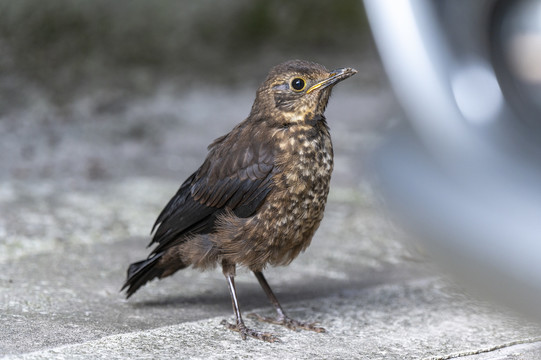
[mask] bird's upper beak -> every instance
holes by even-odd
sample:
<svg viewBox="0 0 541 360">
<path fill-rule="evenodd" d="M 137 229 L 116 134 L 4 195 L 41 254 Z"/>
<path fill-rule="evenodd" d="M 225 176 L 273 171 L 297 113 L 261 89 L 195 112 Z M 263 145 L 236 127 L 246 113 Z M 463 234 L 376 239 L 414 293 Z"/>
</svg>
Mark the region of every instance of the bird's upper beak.
<svg viewBox="0 0 541 360">
<path fill-rule="evenodd" d="M 341 68 L 331 71 L 331 72 L 329 77 L 315 84 L 308 89 L 306 93 L 310 93 L 315 90 L 325 88 L 333 85 L 343 80 L 352 76 L 357 73 L 357 70 L 350 68 Z"/>
</svg>

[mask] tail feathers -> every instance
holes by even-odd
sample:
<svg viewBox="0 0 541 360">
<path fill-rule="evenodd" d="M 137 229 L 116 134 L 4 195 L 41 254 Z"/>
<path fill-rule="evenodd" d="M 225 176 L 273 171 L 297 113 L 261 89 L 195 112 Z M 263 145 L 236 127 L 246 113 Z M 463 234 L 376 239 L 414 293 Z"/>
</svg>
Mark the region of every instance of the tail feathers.
<svg viewBox="0 0 541 360">
<path fill-rule="evenodd" d="M 126 293 L 127 298 L 133 295 L 138 289 L 149 281 L 157 277 L 160 278 L 166 269 L 158 267 L 157 264 L 158 260 L 164 255 L 164 252 L 160 252 L 145 260 L 133 263 L 129 267 L 127 273 L 127 279 L 122 288 L 121 291 L 127 288 Z"/>
</svg>

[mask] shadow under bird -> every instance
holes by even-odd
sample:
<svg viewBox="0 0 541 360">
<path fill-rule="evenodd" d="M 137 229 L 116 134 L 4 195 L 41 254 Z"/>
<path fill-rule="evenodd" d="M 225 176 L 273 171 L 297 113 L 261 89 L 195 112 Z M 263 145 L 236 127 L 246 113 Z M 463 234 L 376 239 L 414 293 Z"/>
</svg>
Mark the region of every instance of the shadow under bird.
<svg viewBox="0 0 541 360">
<path fill-rule="evenodd" d="M 208 155 L 200 168 L 187 179 L 159 215 L 153 228 L 154 235 L 150 245 L 157 244 L 147 259 L 130 265 L 124 287 L 128 298 L 147 282 L 155 278 L 163 278 L 189 266 L 199 269 L 208 269 L 220 264 L 228 284 L 236 320 L 235 324 L 225 323 L 226 327 L 239 333 L 244 340 L 248 336 L 271 342 L 279 340 L 275 335 L 247 328 L 240 311 L 234 279 L 237 265 L 248 268 L 253 272 L 277 313 L 275 319 L 256 315 L 256 319 L 285 326 L 294 330 L 303 329 L 321 332 L 326 330 L 313 323 L 307 323 L 288 318 L 262 273 L 267 265 L 287 265 L 302 251 L 307 248 L 323 217 L 333 166 L 333 150 L 329 129 L 324 114 L 333 86 L 356 73 L 355 69 L 345 68 L 329 71 L 323 65 L 299 60 L 292 60 L 275 66 L 259 88 L 249 116 L 225 135 L 210 143 Z"/>
</svg>

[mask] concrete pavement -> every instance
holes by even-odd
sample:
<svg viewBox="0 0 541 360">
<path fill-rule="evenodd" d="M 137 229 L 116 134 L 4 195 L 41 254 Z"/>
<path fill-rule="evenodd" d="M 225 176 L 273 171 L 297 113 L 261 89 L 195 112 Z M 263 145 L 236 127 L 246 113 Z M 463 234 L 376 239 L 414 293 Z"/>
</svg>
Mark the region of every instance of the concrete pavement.
<svg viewBox="0 0 541 360">
<path fill-rule="evenodd" d="M 363 153 L 377 141 L 381 121 L 391 103 L 388 92 L 351 89 L 334 95 L 327 113 L 336 147 L 336 167 L 326 216 L 309 249 L 288 267 L 268 269 L 266 276 L 289 314 L 302 320 L 317 321 L 329 331 L 324 334 L 298 332 L 248 319 L 248 324 L 277 334 L 283 343 L 267 344 L 251 339 L 245 341 L 219 324 L 224 319 L 233 319 L 227 286 L 219 269 L 203 273 L 186 269 L 167 279 L 148 284 L 127 302 L 119 292 L 129 263 L 147 256 L 148 233 L 157 213 L 187 175 L 203 160 L 206 144 L 244 117 L 253 98 L 247 90 L 234 91 L 218 89 L 181 95 L 165 90 L 149 100 L 105 109 L 96 105 L 100 97 L 82 100 L 63 112 L 42 105 L 9 116 L 23 120 L 24 126 L 7 117 L 0 125 L 3 150 L 11 152 L 0 181 L 0 359 L 95 358 L 113 359 L 178 358 L 228 359 L 233 358 L 336 359 L 539 359 L 541 354 L 541 332 L 539 327 L 502 309 L 465 295 L 461 289 L 442 276 L 431 263 L 406 249 L 400 236 L 377 206 L 377 197 L 363 179 Z M 272 310 L 252 274 L 241 271 L 238 279 L 239 297 L 243 311 L 270 314 Z M 200 100 L 210 94 L 215 97 L 224 122 L 208 116 Z M 39 116 L 64 117 L 70 121 L 59 122 L 31 121 Z"/>
</svg>

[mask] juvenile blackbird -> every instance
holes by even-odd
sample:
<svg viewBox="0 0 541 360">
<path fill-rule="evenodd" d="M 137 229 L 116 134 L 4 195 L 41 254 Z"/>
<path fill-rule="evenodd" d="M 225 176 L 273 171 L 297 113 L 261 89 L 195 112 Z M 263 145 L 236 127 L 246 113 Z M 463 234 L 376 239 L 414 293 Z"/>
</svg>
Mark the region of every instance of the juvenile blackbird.
<svg viewBox="0 0 541 360">
<path fill-rule="evenodd" d="M 248 336 L 271 342 L 279 340 L 276 336 L 248 328 L 244 324 L 238 302 L 234 279 L 237 265 L 246 267 L 253 272 L 277 312 L 277 318 L 256 317 L 260 320 L 282 325 L 292 329 L 303 329 L 324 332 L 322 327 L 288 318 L 263 275 L 262 270 L 268 265 L 287 265 L 302 251 L 307 248 L 323 217 L 333 165 L 333 150 L 329 130 L 324 114 L 333 86 L 356 73 L 355 69 L 345 68 L 329 71 L 323 65 L 299 60 L 291 60 L 274 67 L 258 90 L 249 116 L 225 135 L 217 139 L 208 146 L 209 152 L 201 167 L 188 178 L 158 216 L 152 231 L 156 230 L 150 245 L 157 244 L 147 259 L 129 265 L 127 279 L 122 289 L 127 289 L 128 298 L 149 280 L 166 277 L 189 266 L 200 269 L 212 268 L 220 263 L 228 284 L 237 324 L 225 323 L 228 328 L 239 332 L 243 340 Z"/>
</svg>

